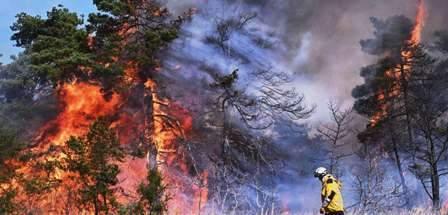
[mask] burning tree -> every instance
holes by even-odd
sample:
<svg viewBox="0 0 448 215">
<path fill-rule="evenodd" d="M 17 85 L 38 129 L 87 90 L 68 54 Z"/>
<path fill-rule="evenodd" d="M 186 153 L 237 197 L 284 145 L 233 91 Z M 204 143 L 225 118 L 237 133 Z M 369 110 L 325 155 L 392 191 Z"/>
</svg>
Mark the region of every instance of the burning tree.
<svg viewBox="0 0 448 215">
<path fill-rule="evenodd" d="M 408 191 L 405 179 L 406 166 L 421 182 L 425 190 L 432 201 L 434 210 L 440 210 L 440 177 L 446 174 L 442 164 L 445 162 L 446 142 L 444 119 L 447 104 L 445 96 L 446 74 L 444 59 L 433 53 L 421 43 L 421 32 L 424 14 L 423 1 L 420 1 L 416 22 L 412 25 L 405 17 L 397 17 L 382 21 L 374 20 L 375 26 L 378 30 L 376 34 L 376 40 L 368 40 L 361 43 L 364 49 L 371 53 L 382 57 L 378 64 L 364 68 L 361 74 L 366 80 L 365 84 L 354 89 L 353 96 L 358 99 L 354 108 L 360 113 L 370 117 L 371 122 L 368 127 L 360 136 L 361 140 L 365 142 L 379 142 L 380 151 L 390 152 L 395 161 L 404 192 Z M 443 51 L 443 38 L 437 43 Z M 397 28 L 402 30 L 397 32 Z"/>
<path fill-rule="evenodd" d="M 363 50 L 370 54 L 380 56 L 381 60 L 376 64 L 363 68 L 361 74 L 365 80 L 365 84 L 356 87 L 353 91 L 353 95 L 357 100 L 354 107 L 358 112 L 370 118 L 370 123 L 367 129 L 359 136 L 362 142 L 381 142 L 380 147 L 384 150 L 390 152 L 395 161 L 400 178 L 403 191 L 407 193 L 407 187 L 404 173 L 402 152 L 411 152 L 414 144 L 411 120 L 412 111 L 411 107 L 409 91 L 409 86 L 412 85 L 410 78 L 412 74 L 412 69 L 423 60 L 418 51 L 418 47 L 421 39 L 421 31 L 423 23 L 424 14 L 423 1 L 420 1 L 416 18 L 416 22 L 414 24 L 407 18 L 403 16 L 395 16 L 384 21 L 372 18 L 372 22 L 376 28 L 375 39 L 364 40 L 360 42 Z M 390 138 L 385 139 L 380 132 L 385 134 Z"/>
<path fill-rule="evenodd" d="M 86 142 L 79 139 L 66 142 L 70 136 L 84 136 L 95 119 L 102 116 L 110 116 L 113 122 L 110 126 L 126 131 L 138 128 L 136 133 L 119 133 L 119 139 L 128 153 L 156 148 L 157 169 L 161 170 L 160 153 L 177 138 L 166 125 L 180 124 L 178 120 L 166 114 L 160 107 L 170 102 L 158 97 L 157 86 L 154 81 L 160 64 L 156 56 L 160 50 L 176 37 L 177 30 L 183 17 L 173 20 L 167 10 L 155 1 L 94 1 L 100 12 L 90 15 L 86 26 L 78 15 L 69 11 L 61 6 L 56 7 L 47 13 L 47 17 L 31 16 L 24 13 L 19 14 L 12 28 L 15 33 L 12 37 L 20 47 L 26 48 L 25 54 L 29 59 L 31 75 L 30 79 L 38 83 L 41 91 L 54 92 L 46 86 L 54 86 L 60 103 L 60 111 L 57 117 L 43 126 L 28 152 L 30 161 L 17 171 L 25 177 L 14 183 L 14 187 L 31 191 L 36 196 L 33 207 L 43 212 L 61 212 L 70 209 L 76 203 L 64 201 L 71 198 L 68 189 L 73 181 L 80 180 L 88 183 L 89 175 L 78 165 L 70 165 L 66 172 L 62 164 L 68 156 L 78 153 L 75 157 L 83 157 L 77 149 Z M 136 197 L 129 194 L 146 176 L 145 158 L 135 158 L 127 154 L 123 164 L 114 164 L 127 171 L 125 177 L 132 176 L 136 178 L 127 179 L 119 175 L 117 181 L 107 179 L 106 184 L 124 187 L 125 198 L 117 198 L 125 202 Z M 105 189 L 99 193 L 96 185 L 91 199 L 96 212 L 105 208 L 98 205 L 107 206 L 116 192 L 109 191 L 101 185 Z M 113 178 L 118 175 L 118 169 L 114 167 L 115 171 L 106 173 Z M 125 164 L 141 166 L 127 169 Z M 95 201 L 98 195 L 103 197 L 100 203 Z M 128 182 L 133 180 L 139 181 L 135 186 Z M 23 195 L 19 197 L 29 199 L 31 196 Z M 88 197 L 83 203 L 90 202 Z"/>
<path fill-rule="evenodd" d="M 163 184 L 163 179 L 161 174 L 155 169 L 150 169 L 147 176 L 147 184 L 143 183 L 139 185 L 138 192 L 140 193 L 141 197 L 139 204 L 140 209 L 139 209 L 141 213 L 147 210 L 151 214 L 163 214 L 168 211 L 168 206 L 169 196 L 166 196 L 167 186 Z"/>
<path fill-rule="evenodd" d="M 16 156 L 21 148 L 21 145 L 18 141 L 16 136 L 10 132 L 1 127 L 0 132 L 0 165 L 3 167 L 0 171 L 0 213 L 5 213 L 3 214 L 12 213 L 18 210 L 19 206 L 15 199 L 16 194 L 17 196 L 17 190 L 13 187 L 6 185 L 9 183 L 16 177 L 15 170 L 17 168 L 14 163 L 7 162 L 13 157 Z"/>
<path fill-rule="evenodd" d="M 187 214 L 216 213 L 275 214 L 287 210 L 277 193 L 284 184 L 283 178 L 300 175 L 303 182 L 307 181 L 311 160 L 324 160 L 323 150 L 308 138 L 305 127 L 295 123 L 309 117 L 314 109 L 305 104 L 305 97 L 292 87 L 296 82 L 283 63 L 291 57 L 287 45 L 277 41 L 288 35 L 279 35 L 254 13 L 231 16 L 227 14 L 207 16 L 195 8 L 175 18 L 158 0 L 93 0 L 98 10 L 84 18 L 60 6 L 53 8 L 43 17 L 21 13 L 12 27 L 14 34 L 11 38 L 26 51 L 10 65 L 0 67 L 0 124 L 12 120 L 17 130 L 2 136 L 0 125 L 0 163 L 7 168 L 0 170 L 0 213 L 24 213 Z M 422 0 L 415 23 L 401 15 L 384 20 L 372 18 L 376 37 L 360 42 L 364 51 L 381 59 L 376 63 L 361 70 L 365 83 L 354 90 L 352 95 L 357 99 L 354 110 L 370 119 L 370 124 L 358 137 L 364 144 L 359 153 L 362 160 L 355 176 L 360 210 L 373 213 L 380 204 L 385 209 L 393 208 L 397 203 L 410 204 L 406 199 L 410 196 L 406 174 L 409 169 L 421 182 L 437 209 L 440 204 L 440 180 L 448 172 L 443 167 L 447 160 L 446 115 L 446 62 L 433 56 L 431 50 L 421 45 L 423 9 Z M 330 107 L 332 122 L 322 126 L 319 132 L 330 145 L 330 168 L 337 174 L 337 167 L 344 155 L 339 149 L 348 141 L 352 118 L 351 109 L 343 110 L 332 103 Z M 384 184 L 387 174 L 381 168 L 389 163 L 381 161 L 383 157 L 392 158 L 396 166 L 400 182 Z M 441 53 L 447 53 L 447 39 L 442 34 L 437 45 Z M 23 139 L 28 140 L 25 149 L 14 147 Z M 286 159 L 296 165 L 282 172 Z M 18 141 L 10 133 L 21 133 Z M 185 45 L 185 50 L 176 49 L 178 44 Z M 287 179 L 293 184 L 299 179 Z M 24 206 L 16 202 L 30 202 Z"/>
<path fill-rule="evenodd" d="M 118 165 L 113 163 L 122 161 L 124 157 L 122 149 L 114 131 L 109 129 L 109 125 L 105 119 L 99 119 L 92 124 L 89 131 L 85 137 L 79 138 L 71 137 L 66 144 L 67 148 L 63 150 L 66 157 L 63 161 L 64 168 L 71 172 L 75 173 L 79 176 L 74 180 L 79 186 L 73 190 L 72 199 L 77 202 L 82 203 L 78 211 L 85 211 L 93 207 L 95 214 L 103 213 L 107 214 L 117 208 L 117 203 L 114 197 L 114 191 L 111 187 L 118 184 L 117 176 L 120 170 Z"/>
</svg>

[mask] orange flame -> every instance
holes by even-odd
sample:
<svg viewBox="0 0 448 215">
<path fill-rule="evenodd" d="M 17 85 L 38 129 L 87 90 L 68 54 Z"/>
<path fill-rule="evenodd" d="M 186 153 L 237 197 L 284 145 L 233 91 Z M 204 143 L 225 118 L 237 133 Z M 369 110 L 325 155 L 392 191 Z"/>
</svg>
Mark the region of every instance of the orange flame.
<svg viewBox="0 0 448 215">
<path fill-rule="evenodd" d="M 189 112 L 176 103 L 159 97 L 157 93 L 157 84 L 149 79 L 145 84 L 152 94 L 153 100 L 153 143 L 157 149 L 157 166 L 164 178 L 164 183 L 170 188 L 168 192 L 173 196 L 169 213 L 186 212 L 195 214 L 200 212 L 205 206 L 208 196 L 207 184 L 208 172 L 199 173 L 200 182 L 195 182 L 189 175 L 189 168 L 185 155 L 179 154 L 179 139 L 185 139 L 192 128 L 192 118 Z M 115 115 L 123 102 L 122 96 L 115 94 L 106 100 L 99 86 L 86 83 L 73 83 L 60 86 L 58 95 L 62 110 L 56 118 L 42 127 L 40 134 L 36 140 L 38 144 L 31 150 L 38 153 L 47 151 L 53 145 L 63 147 L 66 141 L 72 136 L 84 136 L 88 131 L 90 124 L 100 116 Z M 135 158 L 127 155 L 123 163 L 119 164 L 121 172 L 118 176 L 119 183 L 117 187 L 119 191 L 116 195 L 119 202 L 124 204 L 138 200 L 137 187 L 146 177 L 148 161 L 144 158 Z M 56 169 L 52 176 L 63 182 L 61 186 L 35 200 L 34 208 L 38 208 L 47 214 L 62 214 L 66 209 L 71 207 L 68 199 L 69 189 L 76 189 L 77 185 L 71 179 L 75 175 Z M 144 127 L 137 119 L 143 115 L 137 113 L 133 114 L 120 112 L 121 118 L 115 122 L 111 126 L 118 130 L 120 142 L 129 143 L 131 137 L 139 132 L 143 133 Z M 57 152 L 39 159 L 43 161 L 60 161 L 66 156 L 61 152 Z M 32 169 L 31 165 L 26 164 L 17 172 L 31 176 L 36 174 Z M 19 195 L 18 200 L 23 201 L 31 201 L 26 195 Z M 172 120 L 168 125 L 165 120 Z M 77 211 L 82 214 L 87 211 Z"/>
<path fill-rule="evenodd" d="M 61 111 L 55 119 L 43 126 L 38 136 L 35 140 L 37 145 L 29 150 L 35 154 L 46 153 L 53 146 L 64 146 L 65 142 L 72 136 L 82 136 L 86 134 L 91 123 L 98 117 L 113 114 L 120 104 L 120 96 L 113 94 L 109 99 L 105 99 L 100 87 L 89 83 L 73 82 L 74 83 L 61 85 L 58 90 L 58 97 L 61 107 Z M 77 211 L 70 200 L 70 189 L 75 189 L 78 185 L 71 180 L 76 176 L 57 168 L 50 174 L 50 178 L 60 181 L 61 184 L 53 190 L 46 192 L 37 197 L 30 197 L 25 194 L 25 188 L 20 186 L 16 180 L 10 183 L 20 191 L 16 199 L 21 202 L 28 202 L 29 208 L 38 209 L 39 213 L 52 214 L 64 214 L 68 208 L 72 208 L 73 212 Z M 26 178 L 37 176 L 38 177 L 45 176 L 45 171 L 33 169 L 33 165 L 40 163 L 51 162 L 59 162 L 67 156 L 60 150 L 53 150 L 52 152 L 43 156 L 39 156 L 28 162 L 22 164 L 17 173 L 22 174 Z"/>
<path fill-rule="evenodd" d="M 400 83 L 402 76 L 407 80 L 410 76 L 410 66 L 405 64 L 403 68 L 400 68 L 400 65 L 398 65 L 393 69 L 389 70 L 384 73 L 388 78 L 392 78 L 394 82 L 392 88 L 391 92 L 385 94 L 384 90 L 380 90 L 377 94 L 376 99 L 380 104 L 379 109 L 370 119 L 370 126 L 374 126 L 380 121 L 386 117 L 388 113 L 388 105 L 384 102 L 388 98 L 393 98 L 399 96 L 401 91 L 401 87 Z M 410 38 L 407 42 L 410 47 L 414 47 L 418 45 L 421 41 L 421 36 L 424 25 L 425 13 L 425 8 L 423 0 L 418 0 L 418 4 L 417 13 L 415 19 L 415 23 L 411 32 Z M 401 57 L 403 62 L 408 62 L 414 55 L 412 49 L 410 50 L 403 50 L 401 53 Z M 400 73 L 404 72 L 404 74 Z"/>
<path fill-rule="evenodd" d="M 179 105 L 168 100 L 160 98 L 157 94 L 157 86 L 154 81 L 148 80 L 145 85 L 152 93 L 153 100 L 154 132 L 153 140 L 157 150 L 157 167 L 164 177 L 164 183 L 170 187 L 176 189 L 177 193 L 172 193 L 172 206 L 169 213 L 179 213 L 198 214 L 204 207 L 207 201 L 208 195 L 207 184 L 208 172 L 200 173 L 200 183 L 194 183 L 184 178 L 188 173 L 188 167 L 184 158 L 179 156 L 178 149 L 177 140 L 185 138 L 187 133 L 191 131 L 192 127 L 192 119 L 189 113 Z M 170 123 L 165 123 L 166 120 L 171 120 L 170 115 L 174 115 L 175 120 Z M 183 194 L 188 193 L 193 194 L 193 199 L 189 196 Z M 180 168 L 181 172 L 175 171 Z M 165 110 L 170 110 L 170 114 Z"/>
<path fill-rule="evenodd" d="M 416 17 L 416 21 L 411 35 L 411 39 L 410 40 L 412 44 L 417 44 L 421 42 L 421 33 L 423 29 L 424 25 L 425 15 L 425 10 L 424 1 L 422 0 L 418 0 L 418 7 Z"/>
<path fill-rule="evenodd" d="M 99 86 L 93 84 L 77 82 L 61 85 L 58 91 L 58 96 L 61 107 L 61 111 L 55 119 L 49 122 L 41 128 L 35 141 L 38 145 L 30 150 L 37 153 L 46 151 L 53 146 L 64 147 L 65 142 L 72 136 L 82 136 L 86 134 L 90 126 L 99 116 L 117 116 L 119 119 L 112 123 L 111 127 L 117 130 L 120 143 L 125 144 L 131 143 L 137 137 L 145 136 L 147 127 L 153 126 L 152 131 L 149 135 L 152 142 L 147 144 L 154 144 L 157 151 L 156 159 L 158 168 L 164 178 L 164 182 L 170 188 L 169 192 L 173 195 L 170 205 L 169 213 L 190 214 L 198 214 L 205 206 L 208 197 L 207 182 L 209 174 L 205 171 L 196 174 L 200 181 L 196 182 L 190 177 L 189 168 L 185 153 L 181 153 L 179 140 L 186 139 L 186 135 L 191 131 L 193 121 L 190 113 L 179 104 L 160 97 L 157 93 L 157 84 L 152 80 L 141 80 L 136 63 L 128 62 L 124 71 L 125 75 L 123 82 L 130 86 L 140 86 L 143 81 L 145 86 L 152 94 L 153 101 L 152 110 L 153 122 L 146 124 L 142 119 L 145 115 L 145 106 L 138 110 L 121 110 L 126 104 L 126 96 L 114 93 L 109 98 L 105 98 Z M 138 200 L 137 187 L 146 177 L 149 159 L 143 158 L 138 158 L 127 156 L 123 162 L 119 164 L 120 168 L 118 190 L 115 194 L 119 202 L 124 204 Z M 70 213 L 86 214 L 90 211 L 77 211 L 76 206 L 68 205 L 70 192 L 78 186 L 70 179 L 75 176 L 56 168 L 54 175 L 63 185 L 37 199 L 32 207 L 39 208 L 44 214 L 67 214 L 66 208 L 70 208 Z M 61 151 L 39 159 L 47 161 L 60 161 L 66 156 Z M 124 38 L 135 32 L 136 28 L 128 28 L 126 23 L 118 35 Z M 27 175 L 33 175 L 31 164 L 26 164 L 17 172 Z M 89 47 L 93 47 L 96 39 L 90 35 L 87 39 Z M 27 202 L 31 199 L 21 193 L 18 198 L 21 202 Z M 14 186 L 19 187 L 18 183 L 14 182 Z M 171 120 L 169 124 L 165 123 L 166 120 Z M 90 72 L 88 68 L 84 68 L 86 72 Z M 156 73 L 161 68 L 155 68 Z M 118 61 L 118 57 L 113 60 Z"/>
<path fill-rule="evenodd" d="M 47 143 L 52 143 L 56 145 L 63 145 L 68 140 L 70 136 L 81 136 L 86 133 L 87 129 L 94 120 L 99 117 L 112 114 L 116 109 L 120 103 L 120 98 L 117 94 L 113 94 L 111 98 L 107 101 L 104 97 L 100 87 L 86 83 L 73 83 L 63 85 L 59 90 L 59 98 L 63 111 L 58 115 L 56 119 L 48 123 L 42 130 L 43 131 L 39 138 L 44 138 L 37 141 Z"/>
</svg>

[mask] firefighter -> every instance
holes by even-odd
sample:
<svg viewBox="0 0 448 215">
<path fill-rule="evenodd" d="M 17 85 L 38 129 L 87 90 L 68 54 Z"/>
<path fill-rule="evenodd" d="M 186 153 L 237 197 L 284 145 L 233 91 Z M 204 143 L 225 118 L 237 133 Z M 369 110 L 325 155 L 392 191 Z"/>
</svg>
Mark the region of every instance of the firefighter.
<svg viewBox="0 0 448 215">
<path fill-rule="evenodd" d="M 342 196 L 341 191 L 341 184 L 335 177 L 328 173 L 325 167 L 318 167 L 314 173 L 314 177 L 318 178 L 322 183 L 322 188 L 321 192 L 322 204 L 320 211 L 321 214 L 330 215 L 344 215 L 344 209 Z"/>
</svg>

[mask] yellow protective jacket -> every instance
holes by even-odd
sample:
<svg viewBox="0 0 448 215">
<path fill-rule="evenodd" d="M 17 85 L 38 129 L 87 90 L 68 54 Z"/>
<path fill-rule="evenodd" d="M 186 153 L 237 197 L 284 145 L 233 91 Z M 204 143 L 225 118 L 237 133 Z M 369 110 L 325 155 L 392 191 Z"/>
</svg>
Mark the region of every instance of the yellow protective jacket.
<svg viewBox="0 0 448 215">
<path fill-rule="evenodd" d="M 329 174 L 328 174 L 323 177 L 322 182 L 322 189 L 321 194 L 323 206 L 325 212 L 340 212 L 344 211 L 343 201 L 341 192 L 342 184 L 333 176 Z M 327 203 L 323 202 L 327 201 Z"/>
</svg>

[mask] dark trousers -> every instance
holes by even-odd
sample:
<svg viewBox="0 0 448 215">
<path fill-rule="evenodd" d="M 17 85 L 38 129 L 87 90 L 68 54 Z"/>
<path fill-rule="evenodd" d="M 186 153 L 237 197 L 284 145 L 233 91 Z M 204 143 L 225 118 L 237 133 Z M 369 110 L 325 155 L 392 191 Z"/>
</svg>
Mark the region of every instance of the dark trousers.
<svg viewBox="0 0 448 215">
<path fill-rule="evenodd" d="M 342 211 L 338 211 L 340 212 L 329 212 L 325 214 L 327 215 L 344 215 L 344 212 Z"/>
</svg>

